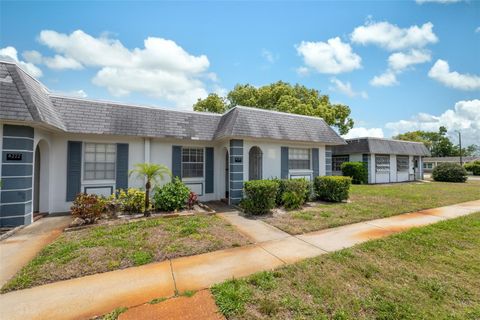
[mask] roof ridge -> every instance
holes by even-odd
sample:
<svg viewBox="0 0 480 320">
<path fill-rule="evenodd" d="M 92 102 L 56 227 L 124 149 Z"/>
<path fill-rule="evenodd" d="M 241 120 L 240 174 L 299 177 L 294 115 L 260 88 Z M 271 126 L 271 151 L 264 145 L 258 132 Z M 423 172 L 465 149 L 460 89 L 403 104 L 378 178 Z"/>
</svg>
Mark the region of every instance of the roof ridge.
<svg viewBox="0 0 480 320">
<path fill-rule="evenodd" d="M 50 91 L 49 96 L 54 98 L 67 99 L 71 100 L 89 102 L 105 104 L 111 104 L 115 105 L 128 107 L 145 109 L 154 110 L 168 111 L 189 114 L 196 114 L 212 116 L 222 116 L 222 114 L 215 113 L 211 112 L 201 112 L 186 110 L 177 110 L 166 107 L 153 106 L 128 103 L 110 100 L 106 100 L 89 98 L 85 98 L 69 96 L 64 94 L 56 93 L 51 93 Z"/>
<path fill-rule="evenodd" d="M 359 137 L 355 138 L 351 138 L 345 139 L 346 141 L 357 140 L 361 140 L 366 139 L 368 140 L 373 139 L 389 141 L 399 142 L 406 143 L 410 143 L 423 144 L 423 142 L 410 141 L 406 140 L 395 139 L 389 138 L 371 137 Z"/>
<path fill-rule="evenodd" d="M 27 88 L 18 69 L 23 70 L 15 63 L 9 63 L 14 69 L 7 68 L 8 71 L 18 92 L 25 104 L 30 115 L 34 121 L 42 121 L 43 123 L 43 118 L 38 107 L 34 103 L 30 93 Z M 15 81 L 14 77 L 19 79 L 19 81 Z M 21 84 L 22 88 L 19 87 Z"/>
<path fill-rule="evenodd" d="M 300 117 L 304 117 L 312 119 L 319 119 L 325 122 L 325 120 L 321 117 L 304 115 L 286 112 L 274 110 L 266 109 L 256 107 L 252 107 L 246 106 L 238 105 L 234 107 L 231 109 L 235 108 L 246 109 L 250 110 L 261 111 L 265 112 L 282 114 L 292 116 Z"/>
</svg>

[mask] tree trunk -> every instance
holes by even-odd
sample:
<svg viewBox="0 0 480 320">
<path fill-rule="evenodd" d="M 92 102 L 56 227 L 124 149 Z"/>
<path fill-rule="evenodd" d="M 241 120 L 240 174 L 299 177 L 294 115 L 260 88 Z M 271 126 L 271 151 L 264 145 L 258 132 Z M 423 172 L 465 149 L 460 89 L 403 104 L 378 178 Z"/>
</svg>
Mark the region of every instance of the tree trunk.
<svg viewBox="0 0 480 320">
<path fill-rule="evenodd" d="M 150 216 L 149 205 L 149 197 L 151 185 L 150 181 L 147 181 L 146 185 L 145 186 L 146 191 L 145 192 L 145 205 L 144 216 L 146 217 Z"/>
</svg>

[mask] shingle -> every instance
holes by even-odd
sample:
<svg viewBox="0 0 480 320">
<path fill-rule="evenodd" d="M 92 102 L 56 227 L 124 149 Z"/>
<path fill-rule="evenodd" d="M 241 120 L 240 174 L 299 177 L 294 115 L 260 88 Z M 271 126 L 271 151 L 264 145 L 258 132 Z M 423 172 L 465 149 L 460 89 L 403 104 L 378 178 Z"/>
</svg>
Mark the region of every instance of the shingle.
<svg viewBox="0 0 480 320">
<path fill-rule="evenodd" d="M 364 138 L 346 139 L 347 145 L 333 147 L 332 151 L 334 155 L 350 154 L 355 153 L 389 154 L 408 155 L 428 156 L 430 153 L 423 143 L 389 139 L 368 137 L 369 138 Z"/>
<path fill-rule="evenodd" d="M 313 142 L 319 142 L 333 145 L 336 144 L 345 144 L 344 140 L 322 119 L 317 117 L 311 117 L 247 107 L 237 106 L 222 117 L 215 135 L 217 139 L 229 137 L 249 137 L 282 140 Z"/>
</svg>

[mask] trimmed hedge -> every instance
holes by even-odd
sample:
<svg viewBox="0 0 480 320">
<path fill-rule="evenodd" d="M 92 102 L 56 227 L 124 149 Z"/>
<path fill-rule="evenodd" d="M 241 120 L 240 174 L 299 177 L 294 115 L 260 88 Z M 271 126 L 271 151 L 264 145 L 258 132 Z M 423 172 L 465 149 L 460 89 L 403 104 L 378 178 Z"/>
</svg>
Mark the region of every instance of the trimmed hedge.
<svg viewBox="0 0 480 320">
<path fill-rule="evenodd" d="M 466 182 L 467 178 L 467 172 L 465 168 L 459 164 L 455 163 L 442 163 L 435 167 L 432 172 L 432 176 L 435 181 L 448 182 Z"/>
<path fill-rule="evenodd" d="M 288 192 L 292 192 L 298 195 L 301 201 L 300 206 L 304 203 L 309 200 L 312 192 L 312 186 L 311 182 L 310 182 L 305 179 L 272 179 L 277 182 L 279 186 L 275 201 L 277 206 L 281 206 L 285 204 L 284 197 L 284 193 Z"/>
<path fill-rule="evenodd" d="M 304 196 L 298 193 L 290 191 L 287 191 L 283 193 L 282 198 L 285 209 L 289 210 L 293 210 L 301 208 L 302 205 L 305 201 Z"/>
<path fill-rule="evenodd" d="M 352 178 L 352 183 L 355 184 L 364 184 L 368 183 L 368 172 L 366 166 L 363 162 L 344 162 L 341 166 L 341 168 L 343 176 L 347 176 Z"/>
<path fill-rule="evenodd" d="M 274 180 L 254 180 L 244 182 L 245 199 L 242 200 L 240 204 L 247 214 L 251 214 L 258 215 L 267 213 L 275 207 L 275 201 L 279 186 L 278 182 Z"/>
<path fill-rule="evenodd" d="M 476 160 L 476 161 L 468 163 L 465 164 L 464 167 L 466 170 L 473 173 L 473 175 L 480 175 L 480 160 Z"/>
<path fill-rule="evenodd" d="M 340 202 L 349 198 L 349 191 L 352 179 L 350 177 L 338 176 L 319 176 L 315 178 L 314 187 L 317 198 L 323 200 L 333 202 Z"/>
</svg>

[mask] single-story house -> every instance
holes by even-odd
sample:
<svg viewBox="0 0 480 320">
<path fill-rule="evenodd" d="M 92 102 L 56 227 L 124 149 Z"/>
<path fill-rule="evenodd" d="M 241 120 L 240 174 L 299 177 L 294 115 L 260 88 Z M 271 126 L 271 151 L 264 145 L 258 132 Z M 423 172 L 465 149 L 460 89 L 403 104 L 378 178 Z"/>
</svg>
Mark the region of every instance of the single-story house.
<svg viewBox="0 0 480 320">
<path fill-rule="evenodd" d="M 428 156 L 430 153 L 423 143 L 380 138 L 368 137 L 364 138 L 346 139 L 347 144 L 332 147 L 332 171 L 333 175 L 341 175 L 341 164 L 348 161 L 364 162 L 368 170 L 368 183 L 388 183 L 410 181 L 423 179 L 423 167 L 422 165 L 423 157 Z"/>
<path fill-rule="evenodd" d="M 2 183 L 0 195 L 0 226 L 12 226 L 31 223 L 35 212 L 48 213 L 68 211 L 75 196 L 80 192 L 108 195 L 121 188 L 142 187 L 144 182 L 127 175 L 136 163 L 148 162 L 165 164 L 174 175 L 180 177 L 203 201 L 225 199 L 235 205 L 243 197 L 243 181 L 275 177 L 312 179 L 316 176 L 331 174 L 330 146 L 346 143 L 323 119 L 244 107 L 236 107 L 223 114 L 178 111 L 61 96 L 51 93 L 39 82 L 13 63 L 0 62 L 0 147 L 1 153 L 0 178 Z"/>
<path fill-rule="evenodd" d="M 444 163 L 456 163 L 460 164 L 461 161 L 459 156 L 455 157 L 425 157 L 423 160 L 423 168 L 425 172 L 432 172 L 435 167 L 439 164 Z M 480 161 L 480 156 L 469 156 L 465 157 L 462 157 L 462 160 L 463 164 L 470 163 L 468 162 Z"/>
</svg>

